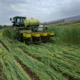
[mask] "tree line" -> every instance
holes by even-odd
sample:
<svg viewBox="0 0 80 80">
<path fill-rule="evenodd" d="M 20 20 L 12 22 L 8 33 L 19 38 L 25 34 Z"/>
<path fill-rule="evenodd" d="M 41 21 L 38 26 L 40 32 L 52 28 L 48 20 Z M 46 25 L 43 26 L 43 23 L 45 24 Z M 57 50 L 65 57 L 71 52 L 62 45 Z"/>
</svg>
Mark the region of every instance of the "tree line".
<svg viewBox="0 0 80 80">
<path fill-rule="evenodd" d="M 10 29 L 11 25 L 0 25 L 0 29 L 7 28 L 9 27 Z"/>
</svg>

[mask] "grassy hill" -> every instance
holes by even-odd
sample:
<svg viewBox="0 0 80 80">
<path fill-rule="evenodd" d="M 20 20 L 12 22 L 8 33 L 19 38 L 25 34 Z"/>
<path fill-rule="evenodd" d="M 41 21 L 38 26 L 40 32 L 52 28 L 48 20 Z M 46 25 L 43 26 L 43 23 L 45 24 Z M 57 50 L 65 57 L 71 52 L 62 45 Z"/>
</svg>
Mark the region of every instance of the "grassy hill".
<svg viewBox="0 0 80 80">
<path fill-rule="evenodd" d="M 32 44 L 30 45 L 26 45 L 22 43 L 17 41 L 18 40 L 11 39 L 7 37 L 0 37 L 0 80 L 80 80 L 80 36 L 79 38 L 80 32 L 80 23 L 74 23 L 76 24 L 71 23 L 73 24 L 61 25 L 50 26 L 49 29 L 50 30 L 54 31 L 56 36 L 53 38 L 53 42 L 49 43 L 42 43 L 39 45 Z"/>
</svg>

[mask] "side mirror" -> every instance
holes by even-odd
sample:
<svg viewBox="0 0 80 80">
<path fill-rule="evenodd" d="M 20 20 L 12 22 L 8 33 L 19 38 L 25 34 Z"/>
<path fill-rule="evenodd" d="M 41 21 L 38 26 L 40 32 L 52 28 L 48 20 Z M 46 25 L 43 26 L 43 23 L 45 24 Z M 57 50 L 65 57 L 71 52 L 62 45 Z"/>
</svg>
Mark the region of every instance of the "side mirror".
<svg viewBox="0 0 80 80">
<path fill-rule="evenodd" d="M 12 21 L 12 18 L 10 18 L 10 21 Z"/>
</svg>

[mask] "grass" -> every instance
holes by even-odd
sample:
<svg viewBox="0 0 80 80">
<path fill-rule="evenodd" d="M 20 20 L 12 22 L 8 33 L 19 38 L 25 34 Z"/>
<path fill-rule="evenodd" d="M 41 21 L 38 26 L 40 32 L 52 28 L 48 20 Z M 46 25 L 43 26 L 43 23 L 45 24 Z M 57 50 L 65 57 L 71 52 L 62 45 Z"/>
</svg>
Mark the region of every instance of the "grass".
<svg viewBox="0 0 80 80">
<path fill-rule="evenodd" d="M 0 33 L 0 38 L 2 35 L 2 33 Z"/>
<path fill-rule="evenodd" d="M 80 51 L 78 46 L 74 46 L 74 45 L 69 46 L 65 44 L 61 45 L 63 44 L 57 43 L 58 44 L 54 43 L 49 43 L 43 44 L 43 43 L 40 45 L 32 45 L 28 46 L 24 44 L 17 41 L 14 41 L 8 38 L 1 38 L 2 41 L 8 49 L 8 50 L 1 44 L 0 46 L 6 55 L 3 56 L 7 56 L 6 58 L 2 57 L 2 55 L 0 55 L 1 57 L 0 60 L 1 58 L 1 63 L 3 67 L 3 72 L 5 80 L 12 80 L 10 79 L 17 80 L 21 79 L 24 80 L 68 80 L 66 79 L 71 80 L 72 77 L 72 80 L 77 80 L 75 79 L 79 80 L 80 78 L 80 63 L 79 65 L 80 61 L 80 56 L 79 51 Z M 12 41 L 13 43 L 10 42 Z M 34 77 L 31 77 L 32 76 Z"/>
<path fill-rule="evenodd" d="M 58 38 L 58 41 L 64 42 L 70 44 L 80 44 L 80 23 L 76 23 L 74 24 L 75 23 L 71 24 L 64 25 L 52 26 L 48 28 L 53 31 L 54 31 Z"/>
<path fill-rule="evenodd" d="M 14 34 L 14 30 L 10 28 L 4 28 L 2 32 L 2 36 L 7 37 L 13 39 Z"/>
<path fill-rule="evenodd" d="M 6 34 L 2 37 L 0 37 L 0 79 L 3 80 L 80 80 L 80 45 L 79 40 L 80 42 L 79 33 L 80 35 L 79 31 L 80 27 L 79 28 L 79 23 L 74 24 L 62 25 L 49 27 L 49 29 L 55 32 L 56 34 L 56 36 L 54 38 L 55 41 L 52 43 L 45 43 L 47 44 L 42 43 L 39 45 L 32 44 L 30 45 L 29 46 L 17 41 L 18 40 L 11 39 L 13 34 L 12 33 L 14 33 L 10 31 L 10 29 L 6 31 L 4 29 L 4 34 Z M 11 34 L 12 35 L 9 35 L 9 31 Z M 75 38 L 72 37 L 74 36 Z M 76 26 L 78 27 L 75 27 Z M 8 36 L 10 37 L 7 37 Z"/>
</svg>

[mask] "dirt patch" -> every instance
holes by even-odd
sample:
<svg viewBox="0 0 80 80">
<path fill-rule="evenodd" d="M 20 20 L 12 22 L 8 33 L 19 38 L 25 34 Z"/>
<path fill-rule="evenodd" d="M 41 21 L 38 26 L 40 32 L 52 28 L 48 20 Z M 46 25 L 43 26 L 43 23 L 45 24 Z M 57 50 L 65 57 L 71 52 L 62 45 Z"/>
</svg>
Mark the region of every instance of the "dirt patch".
<svg viewBox="0 0 80 80">
<path fill-rule="evenodd" d="M 19 64 L 26 73 L 30 76 L 32 80 L 40 80 L 40 79 L 37 75 L 37 74 L 30 70 L 30 68 L 25 65 L 16 57 L 15 56 L 15 61 L 16 59 L 17 63 L 19 63 Z"/>
<path fill-rule="evenodd" d="M 0 42 L 4 47 L 7 51 L 9 51 L 8 47 L 0 40 Z"/>
</svg>

